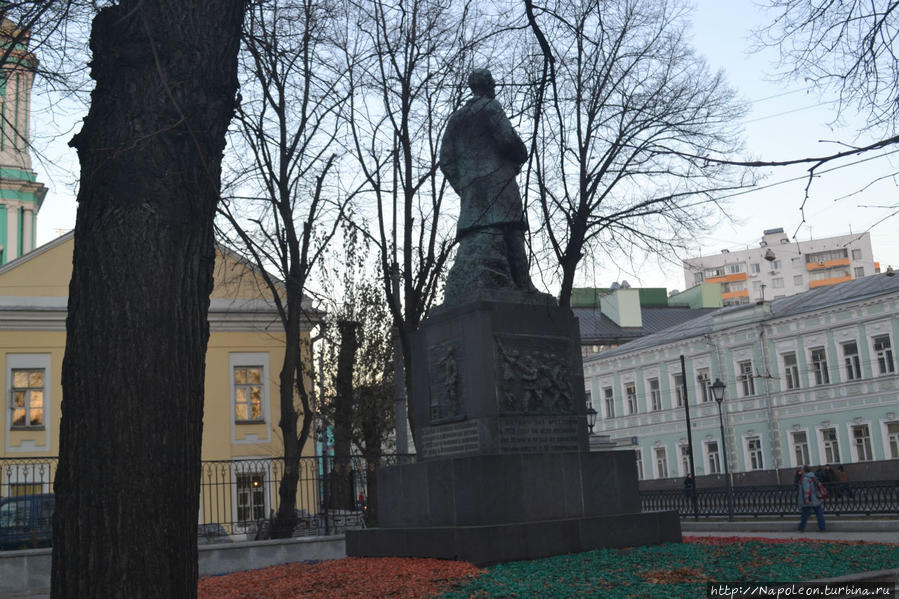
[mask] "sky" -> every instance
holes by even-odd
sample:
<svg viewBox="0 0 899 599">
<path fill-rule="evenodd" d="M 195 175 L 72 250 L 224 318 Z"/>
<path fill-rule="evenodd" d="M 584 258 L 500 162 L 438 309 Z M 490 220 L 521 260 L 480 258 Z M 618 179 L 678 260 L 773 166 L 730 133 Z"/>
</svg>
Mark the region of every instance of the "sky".
<svg viewBox="0 0 899 599">
<path fill-rule="evenodd" d="M 758 247 L 764 230 L 778 228 L 800 241 L 870 231 L 874 257 L 884 271 L 889 264 L 899 268 L 899 215 L 882 220 L 899 209 L 896 177 L 885 179 L 856 194 L 874 180 L 899 171 L 899 151 L 892 156 L 871 159 L 875 152 L 819 168 L 823 174 L 814 180 L 803 215 L 802 210 L 809 165 L 766 169 L 757 189 L 729 198 L 728 212 L 733 222 L 724 221 L 698 238 L 686 257 L 717 254 L 723 249 L 736 250 Z M 833 125 L 836 114 L 833 96 L 823 96 L 804 82 L 786 82 L 775 79 L 777 51 L 752 52 L 752 31 L 767 25 L 770 17 L 752 1 L 695 0 L 693 16 L 693 46 L 714 70 L 723 70 L 729 83 L 752 108 L 743 119 L 745 147 L 743 160 L 778 161 L 827 155 L 847 149 L 833 141 L 862 145 L 886 137 L 873 130 L 859 134 L 863 122 L 856 113 L 845 113 L 845 124 Z M 638 271 L 597 265 L 589 280 L 581 276 L 580 284 L 601 287 L 625 279 L 633 286 L 685 289 L 682 265 L 649 260 L 641 264 Z M 862 158 L 869 159 L 857 165 L 845 166 Z M 893 206 L 885 209 L 866 206 Z"/>
<path fill-rule="evenodd" d="M 899 151 L 891 156 L 873 158 L 871 154 L 822 168 L 825 172 L 813 182 L 803 218 L 800 208 L 805 194 L 807 166 L 769 169 L 757 189 L 729 199 L 730 218 L 698 238 L 686 257 L 721 253 L 722 249 L 736 250 L 757 247 L 765 229 L 782 227 L 787 234 L 801 240 L 870 231 L 875 260 L 885 269 L 889 264 L 899 268 L 899 215 L 884 219 L 897 210 L 897 177 L 871 182 L 899 170 Z M 846 149 L 835 142 L 867 144 L 879 137 L 877 132 L 859 132 L 860 122 L 853 114 L 846 114 L 845 123 L 835 124 L 834 104 L 803 82 L 788 83 L 773 79 L 775 51 L 750 53 L 752 30 L 767 24 L 769 17 L 751 1 L 695 0 L 693 45 L 714 70 L 722 69 L 729 82 L 752 107 L 743 121 L 746 149 L 743 158 L 774 161 L 825 155 Z M 51 109 L 46 98 L 35 97 L 32 124 L 35 149 L 33 159 L 38 178 L 49 190 L 38 217 L 37 244 L 45 243 L 74 227 L 78 165 L 75 151 L 65 145 L 78 128 L 87 107 L 72 103 L 55 103 Z M 614 281 L 627 280 L 633 286 L 685 289 L 681 264 L 650 259 L 642 263 L 636 271 L 600 262 L 587 267 L 577 284 L 608 287 Z M 67 132 L 49 139 L 43 136 L 61 131 Z M 868 160 L 852 166 L 845 165 L 863 158 Z"/>
</svg>

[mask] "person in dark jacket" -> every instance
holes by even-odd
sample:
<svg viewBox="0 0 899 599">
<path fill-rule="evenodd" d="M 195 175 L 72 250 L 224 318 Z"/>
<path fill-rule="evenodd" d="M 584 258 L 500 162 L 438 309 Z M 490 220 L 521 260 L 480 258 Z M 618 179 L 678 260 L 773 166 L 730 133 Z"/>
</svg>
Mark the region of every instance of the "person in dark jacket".
<svg viewBox="0 0 899 599">
<path fill-rule="evenodd" d="M 692 497 L 695 487 L 695 481 L 692 473 L 688 473 L 684 481 L 684 496 L 688 497 Z"/>
<path fill-rule="evenodd" d="M 815 512 L 819 530 L 824 532 L 826 528 L 823 514 L 821 493 L 820 495 L 818 486 L 820 482 L 812 472 L 810 466 L 804 466 L 803 472 L 798 489 L 798 495 L 797 502 L 801 513 L 801 517 L 798 529 L 800 532 L 804 531 L 811 511 Z"/>
</svg>

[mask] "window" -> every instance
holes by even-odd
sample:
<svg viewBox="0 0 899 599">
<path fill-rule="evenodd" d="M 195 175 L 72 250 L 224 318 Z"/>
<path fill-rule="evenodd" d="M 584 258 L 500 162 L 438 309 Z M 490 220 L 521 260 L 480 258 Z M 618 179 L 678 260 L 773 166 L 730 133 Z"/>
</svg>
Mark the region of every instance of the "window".
<svg viewBox="0 0 899 599">
<path fill-rule="evenodd" d="M 704 282 L 704 276 L 702 272 L 699 273 L 695 273 L 694 276 L 694 285 L 698 285 Z"/>
<path fill-rule="evenodd" d="M 773 288 L 778 289 L 783 288 L 784 286 L 784 279 L 780 277 L 776 278 L 772 278 L 772 284 Z"/>
<path fill-rule="evenodd" d="M 794 459 L 794 466 L 801 466 L 810 464 L 810 458 L 808 441 L 806 432 L 802 431 L 803 432 L 795 432 L 791 433 Z"/>
<path fill-rule="evenodd" d="M 751 361 L 743 361 L 738 363 L 739 374 L 738 379 L 740 383 L 743 397 L 750 396 L 755 394 L 753 373 Z"/>
<path fill-rule="evenodd" d="M 899 422 L 889 422 L 887 425 L 887 434 L 890 454 L 888 458 L 895 459 L 899 458 Z"/>
<path fill-rule="evenodd" d="M 802 275 L 794 275 L 793 280 L 793 285 L 796 286 L 801 286 L 804 284 L 804 280 Z"/>
<path fill-rule="evenodd" d="M 791 352 L 782 355 L 787 389 L 798 389 L 800 386 L 796 354 Z"/>
<path fill-rule="evenodd" d="M 828 250 L 806 254 L 806 263 L 818 263 L 844 259 L 848 258 L 848 251 L 845 247 L 840 249 Z"/>
<path fill-rule="evenodd" d="M 12 386 L 11 391 L 11 410 L 12 414 L 11 423 L 11 428 L 42 428 L 44 424 L 44 392 L 45 370 L 40 368 L 32 369 L 11 369 Z"/>
<path fill-rule="evenodd" d="M 701 403 L 707 403 L 713 401 L 713 396 L 711 390 L 711 383 L 708 369 L 704 369 L 697 370 L 697 381 L 699 386 L 701 397 Z"/>
<path fill-rule="evenodd" d="M 803 265 L 803 261 L 801 257 L 795 257 L 791 258 L 791 267 L 794 269 L 801 268 Z"/>
<path fill-rule="evenodd" d="M 865 425 L 852 426 L 852 435 L 856 457 L 856 461 L 873 461 L 873 455 L 869 427 Z"/>
<path fill-rule="evenodd" d="M 690 467 L 690 449 L 689 445 L 684 444 L 679 446 L 679 449 L 681 470 L 681 474 L 685 476 L 691 472 Z"/>
<path fill-rule="evenodd" d="M 862 266 L 858 266 L 860 267 L 854 267 L 853 271 L 855 279 L 861 278 L 865 276 L 864 267 Z"/>
<path fill-rule="evenodd" d="M 773 270 L 780 270 L 781 268 L 781 260 L 775 260 L 771 262 L 772 271 Z"/>
<path fill-rule="evenodd" d="M 607 387 L 603 389 L 605 413 L 606 418 L 614 418 L 615 415 L 614 410 L 614 400 L 613 391 L 612 387 Z"/>
<path fill-rule="evenodd" d="M 262 409 L 263 368 L 259 366 L 236 366 L 234 370 L 235 412 L 235 422 L 258 422 L 263 420 Z"/>
<path fill-rule="evenodd" d="M 635 452 L 638 480 L 644 480 L 644 475 L 642 459 L 642 453 L 640 449 L 636 449 Z"/>
<path fill-rule="evenodd" d="M 240 473 L 236 474 L 237 492 L 237 521 L 242 522 L 254 522 L 266 516 L 265 503 L 265 496 L 262 473 L 253 472 L 251 473 Z"/>
<path fill-rule="evenodd" d="M 873 346 L 878 367 L 879 374 L 882 375 L 895 372 L 895 364 L 893 358 L 893 354 L 889 335 L 881 335 L 873 338 Z"/>
<path fill-rule="evenodd" d="M 844 363 L 846 371 L 847 380 L 855 380 L 861 378 L 860 365 L 860 361 L 856 342 L 848 342 L 841 345 L 842 346 L 844 357 Z"/>
<path fill-rule="evenodd" d="M 851 278 L 849 268 L 831 268 L 812 271 L 809 275 L 810 280 L 817 281 L 838 278 Z"/>
<path fill-rule="evenodd" d="M 761 470 L 764 468 L 763 463 L 763 457 L 760 438 L 758 437 L 749 437 L 747 440 L 747 448 L 749 456 L 749 465 L 751 470 Z"/>
<path fill-rule="evenodd" d="M 715 441 L 710 441 L 705 444 L 708 464 L 708 474 L 721 474 L 721 469 L 720 456 L 718 448 L 718 443 Z"/>
<path fill-rule="evenodd" d="M 651 411 L 659 411 L 662 409 L 660 388 L 658 379 L 655 378 L 648 381 L 650 391 Z"/>
<path fill-rule="evenodd" d="M 668 478 L 668 470 L 666 448 L 664 447 L 656 447 L 654 450 L 655 456 L 656 472 L 657 478 Z"/>
<path fill-rule="evenodd" d="M 812 370 L 814 374 L 816 385 L 820 385 L 829 384 L 829 374 L 827 369 L 826 354 L 824 348 L 815 348 L 811 350 Z"/>
<path fill-rule="evenodd" d="M 821 430 L 825 457 L 825 463 L 835 464 L 841 462 L 837 433 L 835 428 L 826 428 Z"/>
<path fill-rule="evenodd" d="M 750 272 L 753 274 L 758 274 L 760 271 L 760 264 L 758 263 L 751 263 L 750 266 Z"/>
<path fill-rule="evenodd" d="M 851 252 L 851 256 L 853 260 L 861 260 L 862 258 L 862 250 L 860 249 L 852 249 Z"/>
<path fill-rule="evenodd" d="M 585 400 L 586 408 L 589 409 L 593 407 L 592 400 L 592 394 L 590 390 L 585 390 Z"/>
<path fill-rule="evenodd" d="M 678 373 L 673 376 L 673 383 L 676 406 L 679 408 L 684 406 L 684 378 L 682 373 Z"/>
<path fill-rule="evenodd" d="M 731 264 L 727 265 L 727 270 L 728 274 L 737 274 L 745 272 L 745 265 L 742 263 L 738 263 L 736 264 Z"/>
<path fill-rule="evenodd" d="M 637 407 L 637 398 L 635 384 L 633 383 L 627 383 L 625 386 L 625 391 L 628 409 L 628 415 L 636 414 L 638 410 Z"/>
</svg>

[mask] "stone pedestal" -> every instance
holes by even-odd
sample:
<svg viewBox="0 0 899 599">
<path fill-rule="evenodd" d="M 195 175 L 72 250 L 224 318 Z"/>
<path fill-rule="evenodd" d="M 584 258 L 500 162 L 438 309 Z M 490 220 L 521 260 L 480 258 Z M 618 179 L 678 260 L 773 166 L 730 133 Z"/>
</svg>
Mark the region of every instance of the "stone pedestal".
<svg viewBox="0 0 899 599">
<path fill-rule="evenodd" d="M 490 302 L 482 301 L 447 310 L 425 321 L 412 339 L 412 408 L 416 427 L 416 443 L 419 459 L 473 455 L 584 451 L 587 447 L 584 390 L 578 324 L 571 311 L 552 306 Z"/>
<path fill-rule="evenodd" d="M 378 499 L 380 528 L 347 532 L 348 556 L 407 556 L 461 559 L 480 565 L 595 549 L 680 541 L 680 523 L 676 512 L 641 513 L 634 453 L 630 451 L 588 452 L 583 380 L 577 321 L 569 311 L 550 306 L 483 301 L 445 310 L 424 322 L 412 342 L 413 398 L 418 462 L 379 469 Z"/>
</svg>

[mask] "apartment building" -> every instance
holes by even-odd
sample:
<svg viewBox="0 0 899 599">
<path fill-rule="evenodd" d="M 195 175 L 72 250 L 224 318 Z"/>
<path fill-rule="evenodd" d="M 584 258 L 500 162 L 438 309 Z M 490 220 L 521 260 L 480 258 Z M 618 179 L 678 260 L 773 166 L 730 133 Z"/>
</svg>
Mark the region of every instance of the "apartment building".
<svg viewBox="0 0 899 599">
<path fill-rule="evenodd" d="M 825 286 L 833 285 L 879 273 L 879 264 L 874 261 L 869 233 L 852 234 L 805 241 L 791 241 L 781 228 L 765 230 L 758 248 L 742 250 L 724 250 L 719 254 L 688 259 L 684 261 L 684 274 L 686 287 L 704 283 L 720 283 L 722 287 L 721 297 L 725 305 L 745 304 L 756 301 L 777 299 Z"/>
</svg>

